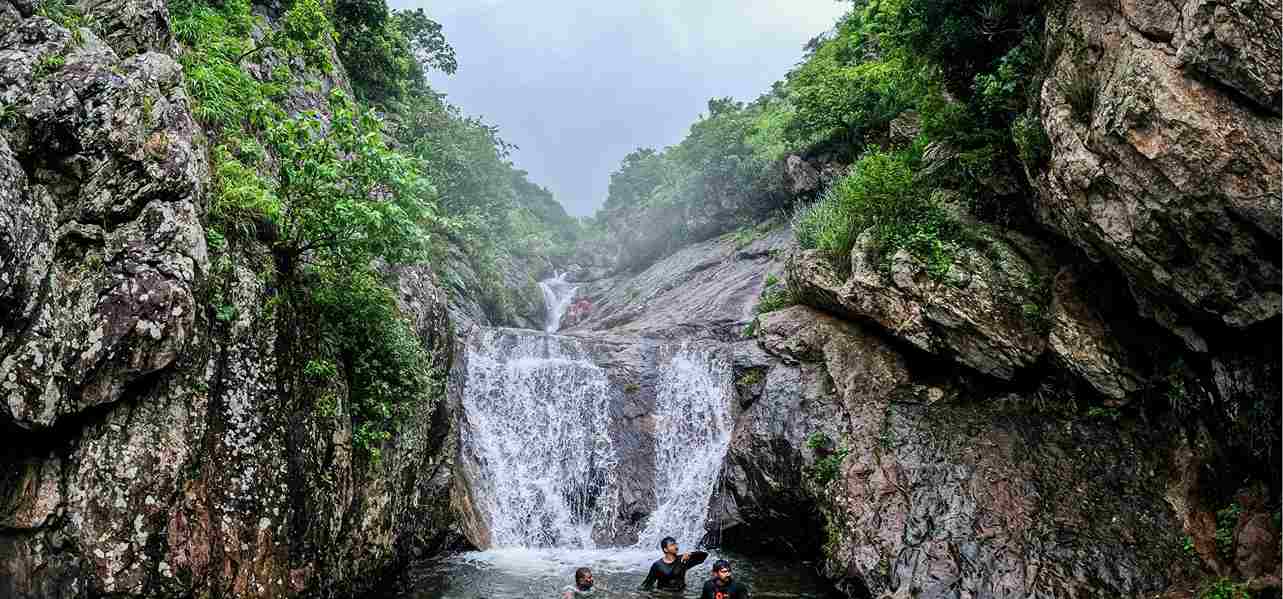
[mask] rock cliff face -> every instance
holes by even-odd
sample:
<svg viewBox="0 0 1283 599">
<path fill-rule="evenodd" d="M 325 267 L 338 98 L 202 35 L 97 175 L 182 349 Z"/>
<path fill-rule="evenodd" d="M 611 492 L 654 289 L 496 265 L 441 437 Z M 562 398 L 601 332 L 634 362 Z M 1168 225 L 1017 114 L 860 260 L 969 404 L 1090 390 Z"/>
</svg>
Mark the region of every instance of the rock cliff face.
<svg viewBox="0 0 1283 599">
<path fill-rule="evenodd" d="M 852 597 L 1188 595 L 1208 575 L 1235 577 L 1260 590 L 1278 587 L 1279 434 L 1280 186 L 1279 7 L 1277 3 L 1188 1 L 1063 4 L 1048 20 L 1046 51 L 1053 67 L 1041 89 L 1041 120 L 1050 140 L 1050 161 L 1028 175 L 1038 193 L 1027 200 L 1036 220 L 1017 229 L 984 229 L 941 276 L 906 253 L 885 257 L 863 236 L 845 265 L 790 248 L 786 233 L 733 250 L 731 237 L 687 246 L 634 275 L 622 274 L 581 285 L 593 311 L 568 333 L 715 338 L 736 368 L 737 424 L 726 462 L 726 493 L 711 504 L 714 537 L 728 547 L 819 556 L 827 576 Z M 798 305 L 760 316 L 755 339 L 740 338 L 768 274 L 784 277 Z M 812 191 L 815 169 L 795 160 L 786 165 L 802 191 Z M 1093 93 L 1089 105 L 1070 91 L 1078 77 Z"/>
<path fill-rule="evenodd" d="M 192 117 L 165 7 L 160 2 L 87 3 L 97 26 L 72 31 L 36 13 L 29 2 L 2 2 L 0 6 L 0 115 L 0 386 L 0 423 L 7 437 L 0 452 L 0 595 L 7 597 L 176 596 L 270 597 L 339 594 L 365 587 L 383 571 L 415 555 L 453 542 L 448 507 L 455 424 L 446 402 L 421 404 L 376 464 L 354 450 L 344 388 L 315 390 L 338 400 L 332 413 L 308 409 L 281 381 L 295 377 L 279 364 L 275 350 L 281 315 L 270 310 L 272 293 L 261 273 L 270 270 L 271 257 L 261 245 L 207 247 L 203 222 L 209 177 L 205 136 Z M 452 343 L 444 296 L 428 271 L 416 268 L 386 272 L 440 371 L 449 369 Z"/>
<path fill-rule="evenodd" d="M 1121 6 L 1077 2 L 1050 25 L 1050 38 L 1060 46 L 1054 67 L 1042 89 L 1042 120 L 1052 144 L 1052 161 L 1034 180 L 1040 191 L 1035 210 L 1042 222 L 1082 249 L 1093 260 L 1109 262 L 1121 271 L 1144 314 L 1179 335 L 1192 351 L 1206 351 L 1208 332 L 1226 328 L 1242 330 L 1278 316 L 1280 308 L 1280 162 L 1279 45 L 1280 9 L 1278 3 L 1191 0 L 1174 3 L 1123 2 Z M 1065 90 L 1078 79 L 1094 90 L 1091 107 L 1074 108 Z"/>
</svg>

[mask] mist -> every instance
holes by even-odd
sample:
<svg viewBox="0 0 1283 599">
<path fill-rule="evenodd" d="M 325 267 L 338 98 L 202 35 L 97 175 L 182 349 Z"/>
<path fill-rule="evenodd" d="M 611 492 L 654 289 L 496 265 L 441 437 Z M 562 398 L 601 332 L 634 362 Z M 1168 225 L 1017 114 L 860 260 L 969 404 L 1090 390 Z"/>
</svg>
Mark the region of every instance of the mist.
<svg viewBox="0 0 1283 599">
<path fill-rule="evenodd" d="M 443 28 L 459 59 L 456 75 L 430 74 L 431 85 L 468 113 L 499 127 L 502 138 L 518 146 L 511 160 L 535 182 L 550 189 L 571 215 L 591 215 L 604 201 L 610 175 L 624 155 L 640 146 L 659 148 L 678 143 L 712 97 L 731 96 L 744 101 L 757 97 L 801 59 L 803 44 L 831 27 L 850 5 L 832 0 L 797 0 L 789 2 L 758 0 L 665 1 L 608 3 L 573 0 L 550 4 L 503 0 L 453 0 L 429 3 L 419 0 L 391 0 L 393 9 L 424 8 Z"/>
</svg>

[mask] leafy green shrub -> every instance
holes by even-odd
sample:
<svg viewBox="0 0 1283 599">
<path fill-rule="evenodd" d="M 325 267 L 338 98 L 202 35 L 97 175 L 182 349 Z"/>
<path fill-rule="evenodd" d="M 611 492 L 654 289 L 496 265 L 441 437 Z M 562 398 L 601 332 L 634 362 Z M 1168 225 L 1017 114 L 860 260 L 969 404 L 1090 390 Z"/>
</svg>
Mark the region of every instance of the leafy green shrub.
<svg viewBox="0 0 1283 599">
<path fill-rule="evenodd" d="M 323 268 L 316 271 L 318 278 L 308 297 L 310 307 L 316 314 L 324 349 L 336 356 L 343 364 L 348 381 L 354 445 L 367 452 L 376 462 L 381 455 L 380 447 L 416 409 L 428 410 L 443 391 L 443 376 L 431 368 L 432 359 L 408 321 L 399 311 L 393 293 L 368 266 L 349 265 L 342 268 Z M 337 374 L 332 365 L 312 360 L 304 369 L 304 375 L 322 377 Z"/>
<path fill-rule="evenodd" d="M 1040 120 L 1036 115 L 1024 114 L 1013 121 L 1011 127 L 1012 139 L 1016 146 L 1020 160 L 1030 169 L 1038 169 L 1050 156 L 1050 142 Z"/>
<path fill-rule="evenodd" d="M 369 111 L 359 111 L 336 89 L 329 98 L 333 114 L 327 126 L 318 113 L 307 113 L 271 125 L 266 136 L 277 159 L 278 177 L 261 177 L 255 169 L 236 159 L 225 145 L 216 151 L 219 188 L 213 213 L 223 219 L 265 220 L 276 225 L 277 237 L 272 247 L 284 276 L 290 279 L 300 260 L 361 265 L 376 257 L 393 262 L 407 262 L 425 254 L 428 234 L 425 225 L 435 217 L 431 185 L 421 175 L 416 160 L 390 149 L 382 135 L 382 123 Z"/>
<path fill-rule="evenodd" d="M 1231 580 L 1227 578 L 1218 578 L 1204 586 L 1199 595 L 1199 599 L 1252 599 L 1252 593 L 1247 589 L 1245 584 L 1235 583 Z"/>
<path fill-rule="evenodd" d="M 806 446 L 816 454 L 817 458 L 813 464 L 807 468 L 807 473 L 813 482 L 819 486 L 824 486 L 836 478 L 841 472 L 841 465 L 850 450 L 844 446 L 836 447 L 834 441 L 822 432 L 814 432 L 807 438 Z"/>
<path fill-rule="evenodd" d="M 1218 551 L 1223 558 L 1232 559 L 1234 550 L 1234 534 L 1241 511 L 1241 507 L 1236 503 L 1232 503 L 1225 508 L 1217 511 L 1216 516 L 1217 526 L 1215 532 L 1215 539 Z"/>
<path fill-rule="evenodd" d="M 912 105 L 912 98 L 918 94 L 916 75 L 899 56 L 890 56 L 883 60 L 847 63 L 842 55 L 843 44 L 825 44 L 809 61 L 792 74 L 790 102 L 794 109 L 791 120 L 786 128 L 786 138 L 796 144 L 818 139 L 838 140 L 849 149 L 859 148 L 868 132 L 885 128 L 893 118 Z"/>
<path fill-rule="evenodd" d="M 860 234 L 871 229 L 875 241 L 884 254 L 889 256 L 899 249 L 906 249 L 933 265 L 943 265 L 946 270 L 957 240 L 961 238 L 961 229 L 931 197 L 915 186 L 913 175 L 914 158 L 911 152 L 891 153 L 871 149 L 854 166 L 850 174 L 836 182 L 816 204 L 795 216 L 794 227 L 799 242 L 803 247 L 820 249 L 840 263 L 844 263 Z"/>
</svg>

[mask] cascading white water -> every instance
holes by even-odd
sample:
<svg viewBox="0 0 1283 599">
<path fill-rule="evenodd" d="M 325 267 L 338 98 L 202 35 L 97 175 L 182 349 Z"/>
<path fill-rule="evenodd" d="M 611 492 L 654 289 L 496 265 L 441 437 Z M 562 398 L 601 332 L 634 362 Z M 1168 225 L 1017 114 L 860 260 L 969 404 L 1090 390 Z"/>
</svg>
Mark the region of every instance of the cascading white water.
<svg viewBox="0 0 1283 599">
<path fill-rule="evenodd" d="M 610 437 L 612 402 L 621 392 L 612 389 L 605 371 L 591 361 L 583 345 L 574 338 L 484 328 L 469 345 L 463 405 L 466 425 L 464 442 L 477 458 L 479 480 L 474 481 L 478 505 L 488 517 L 493 547 L 546 547 L 593 548 L 595 531 L 603 538 L 614 538 L 620 502 L 617 468 L 620 460 Z M 707 510 L 730 439 L 731 368 L 709 350 L 659 348 L 660 359 L 656 367 L 655 430 L 655 491 L 658 505 L 638 539 L 637 547 L 651 547 L 663 536 L 675 536 L 683 546 L 695 546 L 703 537 Z"/>
<path fill-rule="evenodd" d="M 551 278 L 539 282 L 539 286 L 542 291 L 546 310 L 544 327 L 546 332 L 553 333 L 559 330 L 562 317 L 574 298 L 577 288 L 566 281 L 566 273 L 560 273 Z"/>
<path fill-rule="evenodd" d="M 658 508 L 650 517 L 638 540 L 638 546 L 652 546 L 664 536 L 673 536 L 684 547 L 694 547 L 704 536 L 704 521 L 710 499 L 716 487 L 721 464 L 729 447 L 731 428 L 729 412 L 731 373 L 728 365 L 708 351 L 682 348 L 660 369 L 655 410 L 656 474 L 655 484 Z"/>
<path fill-rule="evenodd" d="M 495 546 L 548 546 L 593 547 L 592 530 L 611 521 L 616 504 L 614 478 L 615 452 L 608 434 L 609 390 L 605 372 L 584 357 L 572 339 L 515 335 L 489 330 L 481 332 L 476 347 L 468 352 L 466 389 L 463 398 L 470 443 L 482 460 L 481 476 L 488 491 L 483 498 Z"/>
</svg>

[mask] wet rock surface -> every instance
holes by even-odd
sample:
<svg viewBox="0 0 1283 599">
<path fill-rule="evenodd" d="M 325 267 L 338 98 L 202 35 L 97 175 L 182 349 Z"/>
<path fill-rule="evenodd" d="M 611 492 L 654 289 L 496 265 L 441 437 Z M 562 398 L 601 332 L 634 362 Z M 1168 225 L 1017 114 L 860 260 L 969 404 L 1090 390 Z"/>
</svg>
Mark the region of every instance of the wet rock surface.
<svg viewBox="0 0 1283 599">
<path fill-rule="evenodd" d="M 754 307 L 769 274 L 778 273 L 788 248 L 792 245 L 792 233 L 787 227 L 777 227 L 768 231 L 753 231 L 738 239 L 730 235 L 689 246 L 634 275 L 624 274 L 581 284 L 577 296 L 588 299 L 592 305 L 591 313 L 565 330 L 567 334 L 588 336 L 603 332 L 616 336 L 631 335 L 672 339 L 696 336 L 711 336 L 725 339 L 738 337 L 742 327 L 752 319 Z"/>
<path fill-rule="evenodd" d="M 849 596 L 951 596 L 955 593 L 1010 593 L 1039 596 L 1128 596 L 1165 589 L 1173 572 L 1198 566 L 1180 551 L 1180 523 L 1165 501 L 1162 482 L 1166 473 L 1166 442 L 1162 433 L 1132 424 L 1065 423 L 1027 409 L 1031 399 L 968 384 L 966 370 L 928 368 L 921 374 L 872 327 L 856 325 L 801 306 L 764 315 L 759 343 L 767 356 L 749 361 L 766 369 L 764 394 L 741 414 L 728 460 L 727 486 L 734 506 L 726 511 L 725 543 L 747 549 L 766 538 L 777 552 L 784 546 L 770 536 L 790 527 L 806 529 L 818 518 L 806 508 L 815 505 L 826 523 L 819 538 L 779 535 L 792 543 L 815 543 L 809 550 L 822 552 L 825 571 Z M 826 442 L 806 442 L 815 435 Z M 805 557 L 806 547 L 792 548 Z"/>
<path fill-rule="evenodd" d="M 980 372 L 1010 381 L 1020 369 L 1034 364 L 1046 349 L 1046 338 L 1041 321 L 1032 316 L 1045 309 L 1047 274 L 1035 260 L 1021 255 L 1013 245 L 999 239 L 991 240 L 986 253 L 968 247 L 962 250 L 943 278 L 928 271 L 928 266 L 903 250 L 890 257 L 889 273 L 885 273 L 870 233 L 863 234 L 852 253 L 851 276 L 844 280 L 823 256 L 814 250 L 796 255 L 789 265 L 789 277 L 809 303 L 855 318 L 868 319 L 923 351 L 941 353 Z"/>
<path fill-rule="evenodd" d="M 1048 37 L 1062 43 L 1053 70 L 1041 89 L 1042 121 L 1053 146 L 1050 164 L 1035 180 L 1040 192 L 1034 206 L 1040 220 L 1094 257 L 1117 265 L 1149 317 L 1181 336 L 1192 350 L 1206 348 L 1200 326 L 1243 328 L 1277 316 L 1280 308 L 1279 228 L 1280 176 L 1278 98 L 1278 35 L 1279 5 L 1271 2 L 1216 2 L 1191 0 L 1163 8 L 1162 3 L 1124 2 L 1121 10 L 1111 4 L 1077 3 L 1049 24 Z M 1091 107 L 1073 108 L 1065 91 L 1076 80 L 1094 90 Z"/>
<path fill-rule="evenodd" d="M 163 2 L 83 5 L 101 26 L 73 33 L 41 16 L 27 3 L 1 4 L 0 101 L 9 111 L 0 128 L 0 428 L 11 441 L 0 445 L 0 597 L 177 596 L 276 597 L 360 591 L 390 567 L 460 541 L 448 507 L 455 422 L 445 402 L 422 402 L 376 463 L 354 448 L 344 385 L 298 394 L 278 356 L 278 332 L 291 329 L 276 306 L 268 248 L 255 243 L 207 248 L 203 219 L 209 174 L 205 136 L 193 119 L 181 69 L 173 59 L 168 17 Z M 431 272 L 421 268 L 386 273 L 438 371 L 447 371 L 452 356 L 445 297 Z M 329 397 L 330 411 L 316 407 Z"/>
<path fill-rule="evenodd" d="M 6 229 L 0 236 L 0 259 L 5 271 L 0 289 L 9 299 L 0 317 L 0 390 L 5 411 L 19 427 L 44 428 L 89 407 L 116 402 L 129 384 L 172 363 L 189 344 L 196 310 L 195 288 L 208 266 L 203 230 L 198 219 L 208 168 L 201 148 L 192 142 L 196 129 L 182 85 L 181 67 L 165 54 L 145 53 L 122 59 L 86 30 L 78 44 L 67 30 L 44 18 L 26 18 L 0 41 L 0 58 L 8 66 L 0 80 L 0 98 L 16 112 L 0 146 L 0 184 L 8 197 L 0 209 Z M 65 56 L 60 68 L 52 69 L 51 57 Z"/>
</svg>

